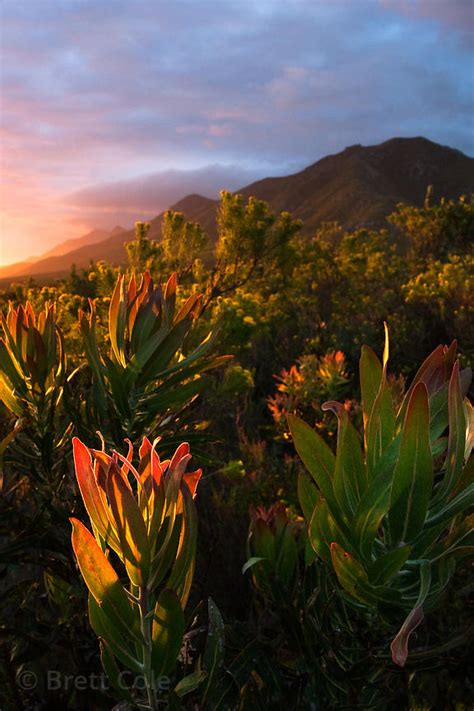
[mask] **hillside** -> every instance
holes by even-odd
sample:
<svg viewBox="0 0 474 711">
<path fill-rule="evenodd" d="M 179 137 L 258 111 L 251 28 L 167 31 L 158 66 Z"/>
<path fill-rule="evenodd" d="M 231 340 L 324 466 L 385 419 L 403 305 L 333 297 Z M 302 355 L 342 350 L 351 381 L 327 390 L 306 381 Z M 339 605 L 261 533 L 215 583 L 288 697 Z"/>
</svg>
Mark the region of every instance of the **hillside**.
<svg viewBox="0 0 474 711">
<path fill-rule="evenodd" d="M 267 201 L 274 212 L 288 211 L 296 218 L 303 220 L 305 232 L 312 232 L 324 221 L 339 221 L 345 228 L 372 227 L 384 226 L 386 217 L 400 201 L 421 206 L 428 185 L 433 185 L 433 198 L 455 198 L 462 194 L 474 192 L 474 160 L 457 150 L 418 138 L 395 138 L 375 146 L 354 145 L 337 154 L 327 156 L 294 175 L 260 180 L 238 191 L 246 198 L 253 196 Z M 27 274 L 56 276 L 67 272 L 73 263 L 79 267 L 86 267 L 90 262 L 102 259 L 114 264 L 125 263 L 126 256 L 123 244 L 133 238 L 133 231 L 115 231 L 105 239 L 90 244 L 81 239 L 81 246 L 65 253 L 47 255 L 33 264 L 23 264 L 20 273 L 13 264 L 0 270 L 0 278 Z M 215 215 L 218 202 L 193 193 L 169 208 L 184 213 L 187 219 L 199 223 L 211 236 L 215 236 Z M 161 232 L 162 213 L 151 221 L 150 238 L 159 239 Z"/>
<path fill-rule="evenodd" d="M 47 252 L 40 256 L 42 259 L 55 256 L 60 256 L 86 245 L 90 245 L 101 242 L 114 235 L 118 235 L 126 231 L 123 227 L 117 226 L 112 230 L 110 231 L 98 229 L 94 230 L 79 238 L 72 238 L 60 243 Z"/>
<path fill-rule="evenodd" d="M 111 231 L 96 229 L 78 238 L 72 238 L 60 243 L 40 256 L 31 258 L 22 262 L 11 264 L 0 268 L 0 279 L 52 273 L 63 273 L 68 270 L 74 261 L 70 261 L 70 255 L 78 252 L 88 254 L 93 251 L 93 245 L 102 243 L 112 237 L 118 238 L 125 230 L 118 226 Z"/>
<path fill-rule="evenodd" d="M 433 185 L 433 198 L 437 201 L 441 197 L 452 198 L 474 191 L 474 160 L 457 151 L 422 138 L 402 139 L 396 138 L 379 145 L 367 147 L 357 145 L 349 147 L 340 153 L 326 157 L 296 174 L 281 178 L 268 178 L 250 185 L 241 191 L 246 198 L 252 195 L 269 202 L 275 212 L 287 210 L 295 217 L 303 219 L 305 231 L 314 231 L 322 221 L 336 220 L 349 229 L 365 226 L 374 227 L 384 226 L 386 217 L 400 201 L 421 206 L 428 185 Z"/>
</svg>

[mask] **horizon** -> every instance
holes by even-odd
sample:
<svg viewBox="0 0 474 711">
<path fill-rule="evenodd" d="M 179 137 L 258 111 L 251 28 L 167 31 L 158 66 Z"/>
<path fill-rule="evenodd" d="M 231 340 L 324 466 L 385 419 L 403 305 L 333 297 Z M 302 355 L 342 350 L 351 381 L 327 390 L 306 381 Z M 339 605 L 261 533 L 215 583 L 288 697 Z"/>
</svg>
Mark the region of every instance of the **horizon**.
<svg viewBox="0 0 474 711">
<path fill-rule="evenodd" d="M 288 175 L 355 144 L 376 145 L 395 137 L 421 137 L 474 155 L 472 50 L 473 8 L 469 0 L 446 3 L 437 1 L 373 0 L 357 4 L 341 0 L 330 6 L 322 2 L 259 3 L 257 7 L 246 1 L 237 7 L 208 1 L 197 5 L 181 0 L 175 4 L 117 0 L 113 3 L 71 0 L 66 9 L 59 0 L 4 2 L 0 8 L 1 92 L 2 166 L 0 267 L 42 254 L 67 239 L 78 238 L 95 229 L 130 228 L 137 219 L 150 219 L 193 191 L 214 199 L 220 189 L 236 190 L 264 177 Z"/>
</svg>

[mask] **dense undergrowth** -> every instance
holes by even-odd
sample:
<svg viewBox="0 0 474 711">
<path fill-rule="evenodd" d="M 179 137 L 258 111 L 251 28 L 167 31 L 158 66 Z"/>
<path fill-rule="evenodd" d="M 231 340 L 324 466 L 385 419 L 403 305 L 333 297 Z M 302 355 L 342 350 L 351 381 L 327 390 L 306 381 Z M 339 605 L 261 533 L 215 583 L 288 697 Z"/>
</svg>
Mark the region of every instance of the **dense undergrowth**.
<svg viewBox="0 0 474 711">
<path fill-rule="evenodd" d="M 308 237 L 288 214 L 273 216 L 264 202 L 223 193 L 218 218 L 218 237 L 215 243 L 181 215 L 166 213 L 161 243 L 147 240 L 147 225 L 138 224 L 136 240 L 128 244 L 129 267 L 123 270 L 100 262 L 46 287 L 15 283 L 0 295 L 3 314 L 0 347 L 0 580 L 2 637 L 1 708 L 108 709 L 124 696 L 132 706 L 199 709 L 451 709 L 469 707 L 474 683 L 468 671 L 472 480 L 472 412 L 468 400 L 473 352 L 473 203 L 467 199 L 416 208 L 400 205 L 383 230 L 345 231 L 331 223 Z M 191 453 L 196 472 L 184 473 Z M 73 555 L 69 517 L 74 519 Z"/>
</svg>

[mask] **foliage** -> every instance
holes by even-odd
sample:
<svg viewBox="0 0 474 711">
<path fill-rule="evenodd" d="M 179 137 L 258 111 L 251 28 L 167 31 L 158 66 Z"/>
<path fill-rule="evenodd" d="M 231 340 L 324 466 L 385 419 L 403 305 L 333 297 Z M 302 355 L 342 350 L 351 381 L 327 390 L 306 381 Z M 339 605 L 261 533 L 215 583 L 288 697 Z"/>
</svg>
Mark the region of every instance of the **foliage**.
<svg viewBox="0 0 474 711">
<path fill-rule="evenodd" d="M 49 642 L 51 609 L 56 609 L 64 623 L 55 632 L 63 644 L 70 645 L 70 637 L 87 638 L 78 605 L 80 597 L 67 542 L 67 515 L 78 507 L 77 491 L 72 480 L 68 455 L 72 434 L 87 434 L 95 440 L 98 427 L 103 430 L 102 438 L 119 447 L 128 434 L 138 447 L 146 425 L 152 433 L 157 427 L 162 435 L 162 451 L 173 451 L 186 436 L 196 442 L 205 440 L 202 431 L 192 431 L 192 419 L 183 422 L 186 410 L 204 386 L 203 372 L 224 363 L 226 357 L 211 356 L 212 337 L 185 353 L 184 341 L 190 333 L 197 314 L 198 295 L 193 295 L 177 306 L 176 277 L 172 276 L 163 287 L 154 285 L 149 274 L 145 272 L 137 286 L 134 273 L 126 289 L 123 276 L 119 276 L 111 296 L 98 297 L 89 303 L 89 314 L 82 310 L 84 302 L 80 301 L 79 315 L 84 349 L 74 354 L 80 335 L 65 337 L 56 322 L 55 306 L 47 302 L 37 315 L 30 303 L 16 308 L 11 304 L 6 318 L 2 316 L 4 336 L 1 342 L 0 374 L 2 385 L 2 400 L 13 416 L 4 422 L 0 455 L 3 460 L 0 564 L 4 581 L 2 592 L 4 608 L 16 622 L 4 630 L 8 640 L 20 634 L 22 656 L 41 678 L 44 670 L 55 668 L 56 647 Z M 22 611 L 27 604 L 37 611 L 38 627 L 27 624 Z M 31 292 L 39 304 L 52 295 L 50 290 L 42 289 L 39 293 Z M 57 299 L 64 320 L 67 294 L 63 293 Z M 62 689 L 63 703 L 69 703 L 70 689 Z M 12 663 L 16 646 L 12 643 L 8 664 Z M 98 264 L 95 273 L 111 275 Z M 102 322 L 107 310 L 109 314 L 107 331 Z M 71 345 L 74 356 L 66 361 L 66 353 Z M 68 660 L 73 668 L 82 661 Z M 71 334 L 72 326 L 66 321 L 66 331 Z M 181 426 L 176 438 L 178 419 Z"/>
<path fill-rule="evenodd" d="M 339 424 L 336 456 L 318 434 L 301 420 L 290 414 L 289 423 L 296 448 L 312 478 L 300 481 L 300 501 L 306 517 L 312 548 L 335 572 L 346 597 L 359 608 L 375 608 L 390 626 L 402 625 L 391 643 L 393 661 L 403 667 L 408 655 L 408 640 L 411 633 L 422 622 L 424 609 L 433 609 L 441 603 L 443 593 L 454 572 L 456 562 L 473 551 L 472 520 L 466 514 L 474 499 L 471 450 L 465 405 L 462 401 L 471 379 L 470 371 L 460 372 L 454 343 L 450 348 L 440 346 L 422 364 L 399 409 L 395 410 L 386 381 L 388 338 L 387 334 L 382 367 L 371 348 L 363 348 L 360 365 L 364 426 L 364 454 L 346 409 L 335 401 L 326 402 L 323 408 L 335 412 Z"/>
<path fill-rule="evenodd" d="M 414 261 L 419 263 L 427 260 L 444 260 L 451 254 L 462 254 L 472 249 L 471 240 L 474 229 L 474 203 L 473 196 L 463 196 L 458 200 L 442 200 L 437 204 L 431 204 L 431 186 L 427 191 L 424 205 L 422 208 L 401 204 L 397 206 L 397 210 L 389 217 L 390 222 L 400 230 L 409 244 Z"/>
<path fill-rule="evenodd" d="M 162 233 L 162 242 L 163 256 L 169 268 L 177 272 L 181 279 L 194 269 L 198 276 L 203 253 L 209 239 L 198 224 L 187 221 L 182 213 L 167 211 L 163 214 Z"/>
<path fill-rule="evenodd" d="M 251 197 L 244 206 L 242 196 L 223 191 L 217 217 L 218 237 L 215 249 L 215 263 L 209 274 L 206 305 L 211 300 L 244 286 L 251 280 L 260 277 L 265 270 L 276 268 L 279 272 L 287 267 L 291 261 L 292 253 L 291 239 L 301 228 L 301 222 L 292 220 L 289 213 L 281 213 L 279 217 L 272 215 L 266 202 Z"/>
<path fill-rule="evenodd" d="M 474 256 L 469 254 L 464 255 L 450 254 L 445 262 L 430 258 L 427 262 L 426 269 L 410 279 L 403 287 L 403 291 L 407 305 L 416 313 L 423 312 L 427 322 L 442 324 L 443 335 L 447 339 L 454 339 L 457 334 L 462 334 L 464 346 L 469 353 L 474 352 L 474 345 L 471 326 L 474 316 Z"/>
<path fill-rule="evenodd" d="M 74 441 L 74 456 L 76 475 L 83 500 L 90 518 L 94 535 L 76 518 L 72 518 L 72 543 L 80 571 L 89 590 L 89 614 L 92 627 L 101 640 L 103 665 L 112 683 L 120 690 L 118 661 L 144 678 L 149 708 L 158 708 L 160 690 L 164 679 L 173 673 L 182 644 L 184 633 L 184 609 L 188 599 L 194 571 L 197 525 L 197 518 L 193 500 L 202 470 L 184 473 L 191 457 L 187 443 L 180 445 L 170 460 L 161 461 L 150 441 L 144 437 L 140 450 L 140 459 L 137 469 L 132 464 L 133 449 L 131 445 L 127 457 L 88 449 L 77 437 Z M 109 551 L 114 551 L 125 568 L 129 582 L 123 586 L 109 559 Z M 134 477 L 137 490 L 134 495 L 129 476 Z"/>
<path fill-rule="evenodd" d="M 421 560 L 432 560 L 423 623 L 416 628 L 416 643 L 403 668 L 391 662 L 388 644 L 416 605 L 427 570 L 411 552 L 387 583 L 374 583 L 372 564 L 407 547 L 389 543 L 384 530 L 392 531 L 391 500 L 381 528 L 374 532 L 370 555 L 343 519 L 333 524 L 345 540 L 335 539 L 369 577 L 356 596 L 337 577 L 349 564 L 321 545 L 321 557 L 311 543 L 313 512 L 326 510 L 314 483 L 303 471 L 287 431 L 286 414 L 294 414 L 311 424 L 332 453 L 342 422 L 358 444 L 366 398 L 355 377 L 360 351 L 384 380 L 384 397 L 398 413 L 415 396 L 404 388 L 425 356 L 439 344 L 459 337 L 462 368 L 472 360 L 472 203 L 466 198 L 417 208 L 399 205 L 386 230 L 361 229 L 346 231 L 336 224 L 323 224 L 311 235 L 286 213 L 275 215 L 263 201 L 222 193 L 215 236 L 177 213 L 167 212 L 161 222 L 136 224 L 136 239 L 126 246 L 130 268 L 98 262 L 51 283 L 29 281 L 0 290 L 0 311 L 4 311 L 0 360 L 0 586 L 3 648 L 0 669 L 1 707 L 110 708 L 116 698 L 114 689 L 47 689 L 46 670 L 57 669 L 72 678 L 97 672 L 103 662 L 108 671 L 128 667 L 103 647 L 101 660 L 85 611 L 84 589 L 70 550 L 68 516 L 84 521 L 85 513 L 73 472 L 71 451 L 73 435 L 90 444 L 86 451 L 124 471 L 135 502 L 140 496 L 140 484 L 118 455 L 128 437 L 137 452 L 147 435 L 168 458 L 184 440 L 207 469 L 196 501 L 200 530 L 196 545 L 196 572 L 184 616 L 184 629 L 167 699 L 171 709 L 335 708 L 392 709 L 421 706 L 436 708 L 468 701 L 472 684 L 466 662 L 468 567 L 462 559 L 453 572 L 452 554 L 442 550 L 463 535 L 461 511 L 450 526 L 428 528 L 435 537 Z M 437 498 L 453 446 L 439 430 L 431 450 L 435 475 L 428 516 L 444 505 L 448 490 Z M 449 422 L 445 400 L 455 387 L 453 350 L 446 351 L 443 389 L 429 398 L 440 406 L 433 428 Z M 382 346 L 380 323 L 388 320 L 392 337 L 391 376 L 371 353 Z M 107 557 L 123 584 L 128 577 L 124 562 L 112 547 Z M 18 682 L 23 671 L 37 674 L 38 689 L 23 690 Z M 400 413 L 391 447 L 397 449 L 408 426 Z M 330 461 L 347 454 L 346 434 Z M 131 655 L 143 660 L 143 647 L 130 646 Z M 320 410 L 324 400 L 344 402 L 329 409 Z M 161 285 L 162 276 L 178 272 L 179 290 L 174 277 Z M 459 368 L 463 395 L 468 378 Z M 242 576 L 246 556 L 254 562 Z M 139 607 L 125 594 L 132 611 Z M 416 398 L 410 408 L 423 409 Z M 247 548 L 249 507 L 252 512 Z"/>
<path fill-rule="evenodd" d="M 340 396 L 347 392 L 350 381 L 346 368 L 345 355 L 340 351 L 334 352 L 330 351 L 321 357 L 310 354 L 300 357 L 297 364 L 293 365 L 288 371 L 283 369 L 279 376 L 274 376 L 278 383 L 276 395 L 268 397 L 268 405 L 277 428 L 284 436 L 288 438 L 287 414 L 296 414 L 306 419 L 311 416 L 314 424 L 329 436 L 333 436 L 334 432 L 327 417 L 322 417 L 320 407 L 323 401 Z M 352 403 L 348 399 L 344 406 L 349 409 Z"/>
<path fill-rule="evenodd" d="M 2 402 L 16 419 L 14 426 L 0 447 L 2 452 L 10 443 L 25 467 L 23 452 L 27 449 L 29 458 L 35 462 L 33 477 L 50 485 L 60 476 L 55 465 L 55 453 L 63 448 L 71 423 L 62 416 L 63 401 L 65 396 L 67 365 L 64 339 L 56 321 L 56 309 L 54 304 L 46 301 L 44 308 L 36 314 L 30 302 L 14 308 L 10 302 L 7 318 L 0 314 L 3 336 L 0 340 L 0 394 Z"/>
<path fill-rule="evenodd" d="M 170 408 L 177 414 L 201 392 L 206 383 L 200 374 L 222 364 L 225 359 L 207 356 L 212 345 L 211 333 L 186 356 L 177 357 L 199 311 L 200 297 L 196 294 L 189 297 L 180 309 L 176 310 L 176 293 L 177 279 L 174 273 L 164 286 L 155 285 L 147 270 L 138 283 L 133 272 L 127 288 L 123 275 L 119 277 L 110 301 L 108 334 L 111 346 L 110 356 L 100 352 L 97 339 L 95 306 L 91 301 L 89 314 L 79 311 L 79 320 L 83 336 L 86 356 L 93 375 L 94 395 L 87 412 L 86 422 L 97 423 L 102 433 L 118 445 L 126 436 L 137 440 L 147 429 L 156 436 L 164 425 L 170 426 Z"/>
<path fill-rule="evenodd" d="M 252 568 L 254 585 L 266 595 L 279 595 L 281 600 L 292 596 L 298 577 L 298 529 L 302 527 L 296 522 L 290 520 L 285 506 L 280 503 L 275 503 L 268 509 L 251 506 L 250 511 L 251 522 L 247 547 L 248 561 L 244 566 L 243 572 Z"/>
<path fill-rule="evenodd" d="M 137 222 L 135 225 L 135 240 L 127 243 L 125 245 L 131 267 L 133 271 L 140 272 L 153 266 L 157 267 L 160 266 L 160 259 L 163 251 L 161 246 L 155 241 L 148 238 L 147 236 L 151 226 L 150 223 Z"/>
</svg>

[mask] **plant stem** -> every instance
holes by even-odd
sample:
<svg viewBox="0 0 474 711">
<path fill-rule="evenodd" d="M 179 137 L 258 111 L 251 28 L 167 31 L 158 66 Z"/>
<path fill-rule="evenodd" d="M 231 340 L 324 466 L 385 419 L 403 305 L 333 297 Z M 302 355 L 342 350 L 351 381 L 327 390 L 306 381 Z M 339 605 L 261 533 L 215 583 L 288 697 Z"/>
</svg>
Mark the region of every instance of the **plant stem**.
<svg viewBox="0 0 474 711">
<path fill-rule="evenodd" d="M 157 710 L 156 694 L 155 696 L 152 674 L 151 662 L 152 640 L 151 630 L 152 622 L 152 618 L 147 617 L 149 600 L 147 586 L 139 587 L 139 604 L 141 623 L 141 631 L 144 639 L 143 650 L 143 656 L 144 676 L 148 700 L 150 707 L 153 711 Z"/>
</svg>

